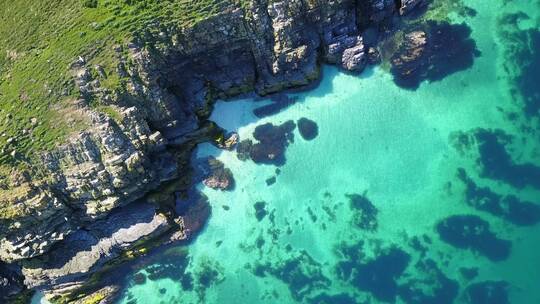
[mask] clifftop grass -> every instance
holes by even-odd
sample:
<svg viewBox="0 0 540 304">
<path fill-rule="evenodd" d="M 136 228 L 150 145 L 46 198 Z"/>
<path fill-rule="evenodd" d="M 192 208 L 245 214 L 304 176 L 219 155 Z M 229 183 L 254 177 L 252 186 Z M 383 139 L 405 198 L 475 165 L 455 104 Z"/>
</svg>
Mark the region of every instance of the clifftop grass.
<svg viewBox="0 0 540 304">
<path fill-rule="evenodd" d="M 180 29 L 191 26 L 234 5 L 232 0 L 32 0 L 1 0 L 0 19 L 0 166 L 15 166 L 31 162 L 36 153 L 52 148 L 64 142 L 69 134 L 83 129 L 87 126 L 86 122 L 72 115 L 73 101 L 79 98 L 70 71 L 70 65 L 81 55 L 92 66 L 100 64 L 108 77 L 101 85 L 114 91 L 123 85 L 116 71 L 118 60 L 113 46 L 123 45 L 138 35 L 145 37 L 144 32 L 157 32 L 164 28 Z M 97 105 L 96 109 L 108 109 Z"/>
</svg>

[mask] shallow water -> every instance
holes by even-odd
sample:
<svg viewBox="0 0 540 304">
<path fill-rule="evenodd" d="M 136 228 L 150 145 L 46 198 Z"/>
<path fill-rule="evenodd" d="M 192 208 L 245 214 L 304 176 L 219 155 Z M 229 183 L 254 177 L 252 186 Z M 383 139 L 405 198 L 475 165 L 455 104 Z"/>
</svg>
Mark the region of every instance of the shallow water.
<svg viewBox="0 0 540 304">
<path fill-rule="evenodd" d="M 481 53 L 472 67 L 431 83 L 423 82 L 417 90 L 405 90 L 395 85 L 390 74 L 378 66 L 358 76 L 345 74 L 332 67 L 324 67 L 322 83 L 312 91 L 290 94 L 298 97 L 298 102 L 278 114 L 259 120 L 252 111 L 261 104 L 249 99 L 217 103 L 211 119 L 226 130 L 239 132 L 241 139 L 251 138 L 256 126 L 269 122 L 275 125 L 305 117 L 318 123 L 318 136 L 310 141 L 304 140 L 296 130 L 285 154 L 286 162 L 276 174 L 276 166 L 238 160 L 235 152 L 221 151 L 208 144 L 201 145 L 196 152 L 198 157 L 213 155 L 231 169 L 236 179 L 235 191 L 223 192 L 199 186 L 212 205 L 212 215 L 205 229 L 187 249 L 173 248 L 154 256 L 151 263 L 127 276 L 128 284 L 120 303 L 362 303 L 504 303 L 506 292 L 510 303 L 540 303 L 540 226 L 535 215 L 540 204 L 540 189 L 537 179 L 540 169 L 538 113 L 530 115 L 530 104 L 534 102 L 534 88 L 515 92 L 517 82 L 526 87 L 529 82 L 518 79 L 538 50 L 531 49 L 515 38 L 528 30 L 538 29 L 539 1 L 466 0 L 465 4 L 478 12 L 476 16 L 462 17 L 451 13 L 453 22 L 466 22 Z M 507 143 L 502 135 L 484 152 L 482 134 L 494 135 L 493 129 L 499 129 L 513 139 Z M 530 16 L 511 26 L 501 21 L 506 14 L 521 10 Z M 511 159 L 503 163 L 492 147 L 506 150 Z M 135 273 L 143 273 L 148 277 L 143 284 L 134 284 Z M 494 207 L 489 204 L 487 192 L 500 197 Z M 530 51 L 518 53 L 528 58 L 514 58 L 516 45 Z M 506 204 L 510 195 L 521 202 L 514 208 Z M 257 214 L 254 204 L 258 202 L 265 209 Z M 266 180 L 276 176 L 275 184 L 267 185 Z M 460 167 L 467 177 L 457 174 Z M 453 225 L 448 232 L 443 224 Z"/>
</svg>

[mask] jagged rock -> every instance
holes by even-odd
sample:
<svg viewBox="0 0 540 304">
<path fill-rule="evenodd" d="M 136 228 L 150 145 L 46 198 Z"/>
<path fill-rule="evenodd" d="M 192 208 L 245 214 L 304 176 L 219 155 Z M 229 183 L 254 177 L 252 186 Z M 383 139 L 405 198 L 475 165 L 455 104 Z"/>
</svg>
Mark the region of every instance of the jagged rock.
<svg viewBox="0 0 540 304">
<path fill-rule="evenodd" d="M 222 149 L 229 150 L 233 150 L 238 143 L 239 141 L 239 137 L 238 133 L 234 132 L 231 132 L 233 133 L 227 135 L 226 139 L 217 142 L 217 146 Z"/>
<path fill-rule="evenodd" d="M 364 50 L 364 46 L 360 38 L 360 41 L 354 47 L 346 49 L 343 53 L 342 58 L 342 67 L 350 71 L 354 71 L 358 72 L 363 70 L 365 67 L 367 62 L 367 58 Z"/>
<path fill-rule="evenodd" d="M 77 230 L 55 246 L 54 250 L 44 256 L 22 261 L 23 267 L 22 272 L 25 278 L 25 284 L 29 287 L 51 288 L 58 285 L 64 288 L 71 285 L 75 286 L 91 274 L 96 271 L 105 263 L 118 256 L 123 252 L 142 240 L 154 237 L 163 233 L 171 227 L 164 215 L 158 213 L 152 205 L 145 203 L 136 203 L 120 209 L 111 214 L 107 219 L 93 223 L 84 230 Z"/>
<path fill-rule="evenodd" d="M 9 298 L 19 294 L 23 291 L 24 287 L 23 283 L 23 279 L 21 275 L 19 267 L 14 265 L 10 265 L 0 262 L 0 302 L 3 303 Z"/>
<path fill-rule="evenodd" d="M 401 6 L 399 9 L 400 14 L 403 15 L 404 15 L 410 12 L 416 8 L 417 7 L 424 4 L 425 3 L 424 0 L 401 0 Z"/>
<path fill-rule="evenodd" d="M 73 101 L 70 117 L 76 117 L 88 126 L 85 131 L 74 135 L 63 145 L 39 155 L 41 162 L 37 166 L 42 176 L 29 181 L 23 181 L 8 195 L 0 194 L 0 261 L 19 261 L 23 264 L 27 285 L 62 291 L 75 287 L 105 262 L 116 257 L 137 239 L 154 236 L 167 227 L 166 220 L 146 206 L 140 215 L 127 213 L 133 203 L 164 182 L 186 175 L 187 169 L 187 156 L 196 143 L 210 139 L 211 127 L 203 123 L 210 115 L 213 100 L 255 90 L 262 95 L 308 84 L 319 76 L 319 62 L 324 61 L 337 64 L 348 70 L 360 71 L 374 55 L 370 48 L 367 52 L 361 35 L 366 27 L 383 28 L 397 8 L 395 0 L 337 1 L 256 1 L 241 9 L 233 4 L 214 16 L 179 31 L 162 30 L 153 37 L 161 44 L 152 51 L 145 47 L 144 41 L 134 41 L 125 46 L 114 47 L 121 61 L 116 71 L 125 83 L 126 90 L 121 94 L 102 87 L 100 80 L 109 76 L 102 68 L 81 57 L 69 67 L 82 98 Z M 247 142 L 238 144 L 238 152 L 258 162 L 281 164 L 284 160 L 284 151 L 292 136 L 293 124 L 287 124 L 276 132 L 258 132 L 257 143 Z M 177 239 L 185 239 L 203 226 L 211 210 L 203 198 L 197 197 L 190 203 L 177 203 Z M 89 107 L 90 98 L 109 108 L 108 114 L 96 112 Z M 106 224 L 114 218 L 119 223 L 132 223 L 128 229 L 115 231 L 116 223 Z M 223 146 L 231 150 L 239 139 L 230 137 Z M 407 11 L 417 1 L 404 1 Z M 39 124 L 38 118 L 30 118 L 32 128 Z M 95 225 L 110 226 L 110 230 L 103 230 Z M 91 69 L 96 69 L 98 77 L 92 76 Z M 278 143 L 272 142 L 274 135 Z"/>
<path fill-rule="evenodd" d="M 220 161 L 213 157 L 211 157 L 196 161 L 198 162 L 196 175 L 201 177 L 203 184 L 208 187 L 214 189 L 224 190 L 224 191 L 233 189 L 235 185 L 234 177 L 230 169 L 226 168 L 224 164 Z M 195 176 L 195 180 L 199 179 Z"/>
</svg>

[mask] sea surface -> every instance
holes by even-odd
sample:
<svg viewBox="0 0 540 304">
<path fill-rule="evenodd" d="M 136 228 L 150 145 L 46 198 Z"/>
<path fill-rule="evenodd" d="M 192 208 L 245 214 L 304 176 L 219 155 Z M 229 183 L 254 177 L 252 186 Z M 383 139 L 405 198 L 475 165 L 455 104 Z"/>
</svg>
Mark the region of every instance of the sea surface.
<svg viewBox="0 0 540 304">
<path fill-rule="evenodd" d="M 272 101 L 249 98 L 218 102 L 210 119 L 228 131 L 238 132 L 242 140 L 252 138 L 256 127 L 268 123 L 276 125 L 305 118 L 317 123 L 317 136 L 311 140 L 304 139 L 297 128 L 292 132 L 294 139 L 286 148 L 283 165 L 255 163 L 251 160 L 240 160 L 236 152 L 219 150 L 210 144 L 201 144 L 196 151 L 197 158 L 214 156 L 234 173 L 236 183 L 233 191 L 212 190 L 201 184 L 196 188 L 207 196 L 212 210 L 207 226 L 192 244 L 167 249 L 154 255 L 126 276 L 126 285 L 120 304 L 182 303 L 524 303 L 540 303 L 540 92 L 540 0 L 464 0 L 460 1 L 441 1 L 426 13 L 467 27 L 478 51 L 471 64 L 441 77 L 423 80 L 417 88 L 398 86 L 386 65 L 370 67 L 360 75 L 345 74 L 334 67 L 324 66 L 321 83 L 311 90 L 288 94 L 297 102 L 274 115 L 257 119 L 252 110 Z"/>
</svg>

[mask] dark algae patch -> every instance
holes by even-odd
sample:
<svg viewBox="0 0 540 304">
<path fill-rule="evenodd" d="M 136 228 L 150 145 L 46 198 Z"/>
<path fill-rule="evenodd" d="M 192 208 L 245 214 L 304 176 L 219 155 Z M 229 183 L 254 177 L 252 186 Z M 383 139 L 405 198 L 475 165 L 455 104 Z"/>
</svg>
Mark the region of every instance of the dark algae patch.
<svg viewBox="0 0 540 304">
<path fill-rule="evenodd" d="M 472 304 L 510 304 L 507 288 L 508 288 L 508 283 L 504 281 L 484 281 L 486 282 L 475 283 L 469 286 L 465 291 L 467 303 Z"/>
<path fill-rule="evenodd" d="M 538 75 L 540 75 L 540 30 L 537 28 L 532 28 L 525 30 L 520 27 L 520 22 L 526 21 L 530 21 L 531 17 L 524 12 L 520 11 L 506 14 L 499 18 L 498 22 L 499 36 L 506 46 L 505 51 L 505 55 L 506 61 L 504 65 L 505 69 L 509 72 L 509 79 L 511 84 L 514 88 L 514 97 L 522 102 L 523 113 L 528 117 L 538 116 L 540 109 L 540 87 L 538 84 Z"/>
<path fill-rule="evenodd" d="M 353 194 L 346 196 L 349 198 L 351 210 L 353 211 L 353 224 L 363 230 L 370 231 L 376 231 L 378 226 L 377 218 L 378 210 L 368 198 L 364 195 Z"/>
<path fill-rule="evenodd" d="M 362 264 L 357 265 L 356 270 L 352 277 L 352 282 L 358 289 L 370 292 L 376 299 L 384 301 L 394 301 L 398 293 L 397 279 L 403 274 L 410 260 L 410 256 L 402 250 L 397 248 L 391 248 L 374 259 Z"/>
<path fill-rule="evenodd" d="M 458 171 L 458 178 L 464 182 L 466 186 L 465 195 L 465 199 L 467 204 L 477 209 L 505 219 L 513 224 L 523 226 L 534 225 L 540 221 L 540 205 L 530 202 L 522 201 L 517 197 L 513 195 L 504 196 L 496 193 L 488 187 L 480 187 L 469 177 L 464 169 L 460 168 Z"/>
<path fill-rule="evenodd" d="M 394 77 L 394 82 L 400 87 L 413 90 L 417 89 L 422 81 L 426 80 L 430 82 L 442 80 L 447 76 L 452 74 L 472 67 L 475 57 L 480 55 L 474 40 L 470 38 L 471 30 L 465 23 L 461 24 L 451 24 L 445 21 L 440 22 L 431 20 L 424 23 L 415 25 L 408 29 L 404 36 L 403 41 L 397 51 L 390 59 L 392 65 L 391 72 Z"/>
<path fill-rule="evenodd" d="M 311 257 L 307 251 L 301 250 L 293 253 L 289 256 L 274 263 L 257 263 L 252 270 L 256 276 L 263 277 L 270 274 L 287 285 L 292 297 L 297 301 L 302 301 L 309 295 L 319 290 L 327 288 L 331 281 L 323 275 L 321 268 L 321 264 Z"/>
<path fill-rule="evenodd" d="M 473 215 L 454 215 L 443 220 L 437 224 L 436 229 L 441 239 L 445 242 L 457 248 L 464 249 L 469 249 L 484 256 L 492 261 L 499 261 L 507 259 L 510 254 L 511 248 L 511 241 L 500 239 L 490 230 L 490 226 L 488 222 L 477 216 Z"/>
<path fill-rule="evenodd" d="M 269 164 L 280 166 L 285 164 L 286 160 L 285 155 L 285 151 L 289 144 L 294 141 L 294 136 L 293 132 L 297 125 L 291 120 L 290 120 L 278 126 L 275 126 L 270 123 L 263 124 L 256 127 L 253 136 L 258 142 L 254 143 L 250 140 L 245 140 L 239 143 L 237 150 L 238 156 L 240 160 L 251 159 L 256 163 Z"/>
<path fill-rule="evenodd" d="M 483 168 L 482 172 L 483 176 L 494 179 L 503 181 L 515 187 L 520 188 L 527 186 L 531 186 L 540 189 L 540 167 L 531 163 L 515 163 L 505 146 L 511 142 L 511 138 L 501 130 L 491 130 L 479 129 L 475 131 L 474 136 L 478 144 L 479 162 Z"/>
<path fill-rule="evenodd" d="M 414 267 L 420 271 L 420 275 L 409 280 L 404 284 L 400 286 L 399 293 L 401 298 L 406 303 L 437 304 L 453 303 L 458 294 L 459 288 L 458 282 L 447 277 L 439 268 L 434 260 L 430 259 L 419 260 Z"/>
<path fill-rule="evenodd" d="M 315 139 L 318 135 L 318 126 L 315 121 L 313 121 L 309 119 L 303 117 L 298 120 L 297 125 L 298 123 L 299 132 L 303 139 L 307 140 L 311 140 Z"/>
<path fill-rule="evenodd" d="M 370 292 L 378 301 L 394 302 L 399 292 L 399 288 L 397 280 L 401 277 L 411 260 L 411 256 L 404 251 L 396 247 L 381 250 L 375 258 L 365 260 L 362 251 L 363 243 L 360 242 L 354 245 L 343 245 L 339 247 L 339 252 L 345 259 L 337 264 L 336 271 L 339 277 L 348 282 L 358 290 L 364 292 Z"/>
</svg>

